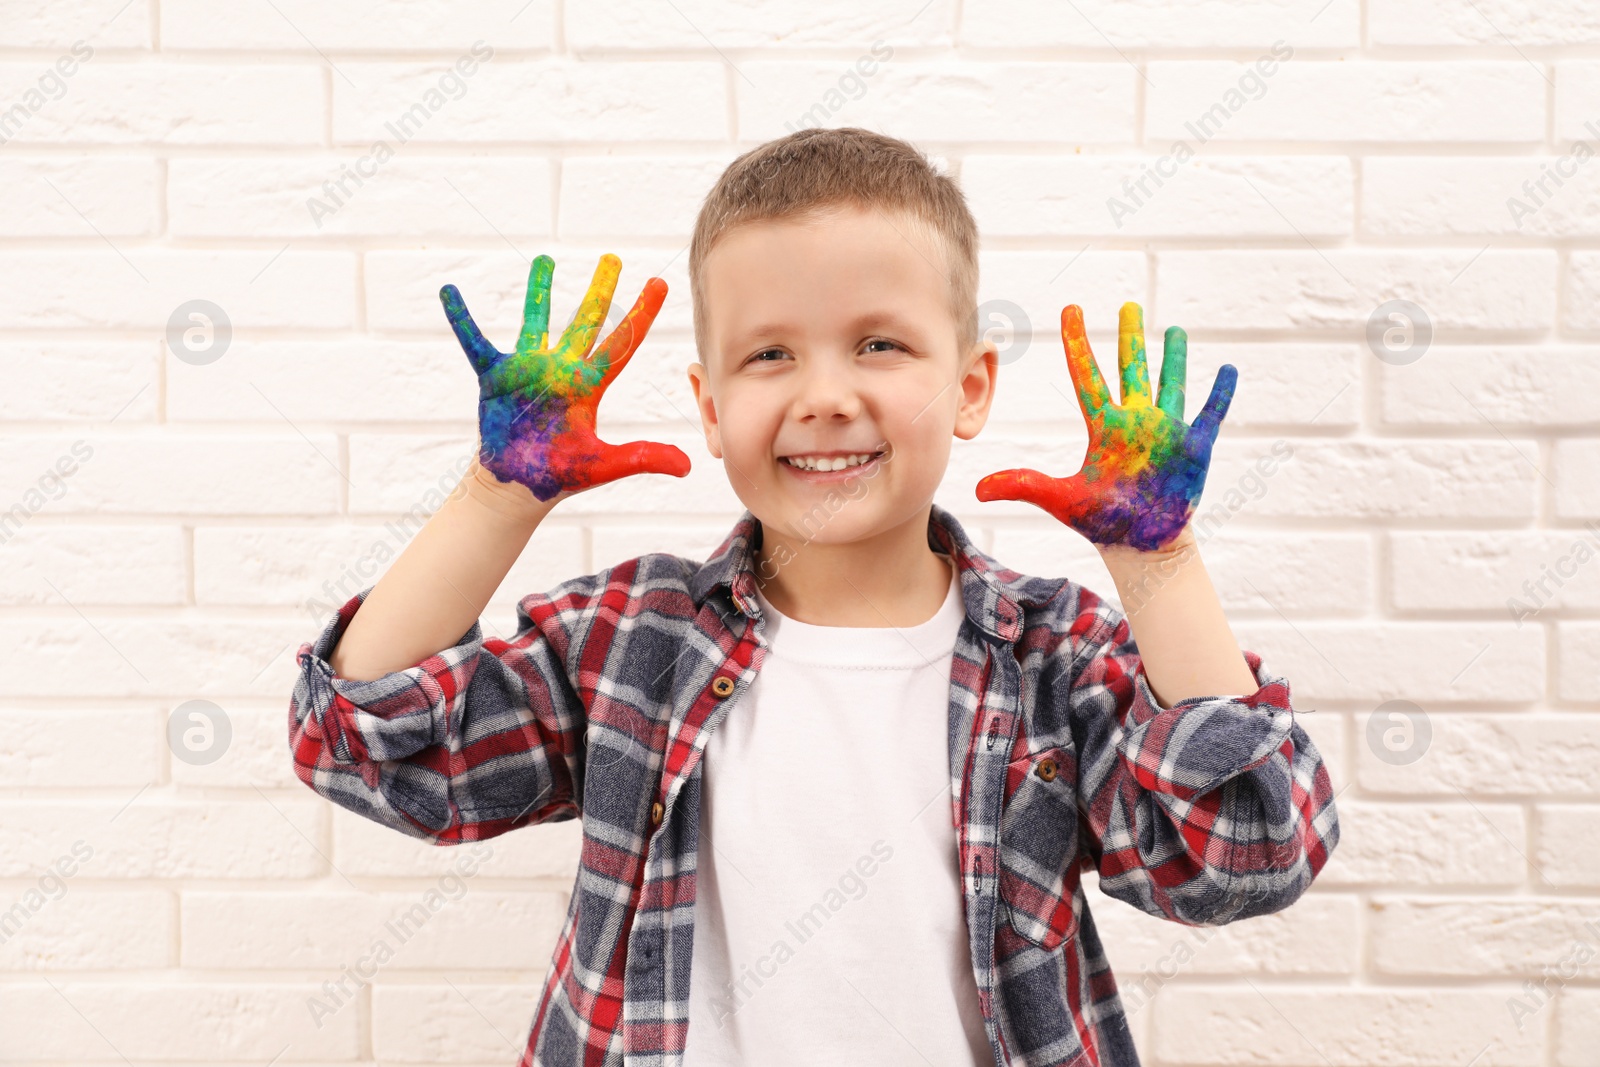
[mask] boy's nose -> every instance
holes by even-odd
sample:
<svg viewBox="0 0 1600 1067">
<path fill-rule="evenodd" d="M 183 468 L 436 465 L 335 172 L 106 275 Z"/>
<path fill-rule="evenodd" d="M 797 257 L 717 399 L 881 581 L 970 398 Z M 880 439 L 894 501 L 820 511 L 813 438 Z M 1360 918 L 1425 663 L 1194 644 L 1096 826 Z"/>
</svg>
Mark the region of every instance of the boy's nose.
<svg viewBox="0 0 1600 1067">
<path fill-rule="evenodd" d="M 852 418 L 859 413 L 861 402 L 859 392 L 850 374 L 833 369 L 815 368 L 807 371 L 800 380 L 794 406 L 796 417 L 830 417 L 838 413 Z"/>
</svg>

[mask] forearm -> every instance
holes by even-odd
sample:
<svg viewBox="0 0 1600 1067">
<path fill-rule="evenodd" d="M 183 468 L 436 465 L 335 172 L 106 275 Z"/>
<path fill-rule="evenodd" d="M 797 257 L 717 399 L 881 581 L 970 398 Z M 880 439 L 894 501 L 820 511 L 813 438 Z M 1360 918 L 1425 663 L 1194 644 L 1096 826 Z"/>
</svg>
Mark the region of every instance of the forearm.
<svg viewBox="0 0 1600 1067">
<path fill-rule="evenodd" d="M 500 483 L 474 463 L 455 490 L 433 514 L 365 599 L 328 660 L 339 676 L 366 681 L 408 667 L 456 643 L 473 626 L 540 523 L 561 497 L 541 503 L 522 486 Z"/>
<path fill-rule="evenodd" d="M 1229 625 L 1218 596 L 1203 563 L 1191 527 L 1164 551 L 1142 552 L 1124 547 L 1097 546 L 1117 587 L 1150 686 L 1165 707 L 1191 697 L 1254 693 L 1258 686 Z"/>
</svg>

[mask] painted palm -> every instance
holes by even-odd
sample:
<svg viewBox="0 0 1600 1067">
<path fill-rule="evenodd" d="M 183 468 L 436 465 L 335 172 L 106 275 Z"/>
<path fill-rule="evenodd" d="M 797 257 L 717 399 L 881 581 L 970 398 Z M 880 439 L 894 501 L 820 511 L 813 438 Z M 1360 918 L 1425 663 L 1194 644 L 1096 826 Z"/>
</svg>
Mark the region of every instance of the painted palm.
<svg viewBox="0 0 1600 1067">
<path fill-rule="evenodd" d="M 549 344 L 548 329 L 553 259 L 541 255 L 531 263 L 522 326 L 514 351 L 504 354 L 489 344 L 473 320 L 455 286 L 446 284 L 439 294 L 450 323 L 479 378 L 480 463 L 502 481 L 522 483 L 542 502 L 638 473 L 688 474 L 690 458 L 675 446 L 643 441 L 611 446 L 596 437 L 596 408 L 602 395 L 641 344 L 664 301 L 668 286 L 660 278 L 650 278 L 624 321 L 589 355 L 608 311 L 621 269 L 620 259 L 610 254 L 602 256 L 580 308 L 554 347 Z"/>
<path fill-rule="evenodd" d="M 1082 469 L 1071 477 L 1055 478 L 1033 469 L 1014 469 L 988 474 L 975 487 L 978 500 L 1021 500 L 1044 509 L 1100 546 L 1125 546 L 1148 552 L 1168 546 L 1183 532 L 1201 496 L 1213 446 L 1236 386 L 1237 372 L 1231 364 L 1220 367 L 1207 403 L 1191 425 L 1184 424 L 1187 341 L 1185 331 L 1175 326 L 1166 331 L 1158 401 L 1152 407 L 1141 306 L 1130 302 L 1122 306 L 1119 324 L 1120 404 L 1113 404 L 1086 338 L 1080 307 L 1071 304 L 1062 311 L 1062 334 L 1070 372 L 1088 428 L 1088 449 Z"/>
</svg>

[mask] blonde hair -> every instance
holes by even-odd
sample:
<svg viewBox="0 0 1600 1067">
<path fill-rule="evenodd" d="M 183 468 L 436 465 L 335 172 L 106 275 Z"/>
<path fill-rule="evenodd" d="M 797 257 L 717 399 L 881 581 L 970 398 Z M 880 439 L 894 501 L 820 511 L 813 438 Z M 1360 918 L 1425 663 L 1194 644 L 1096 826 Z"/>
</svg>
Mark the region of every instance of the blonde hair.
<svg viewBox="0 0 1600 1067">
<path fill-rule="evenodd" d="M 961 354 L 977 341 L 978 232 L 961 190 L 953 179 L 938 172 L 920 151 L 905 141 L 860 128 L 806 128 L 765 143 L 741 155 L 729 165 L 708 194 L 697 216 L 690 245 L 689 268 L 696 346 L 707 367 L 704 261 L 717 241 L 739 225 L 770 220 L 805 220 L 846 205 L 895 211 L 914 220 L 943 247 L 951 307 Z"/>
</svg>

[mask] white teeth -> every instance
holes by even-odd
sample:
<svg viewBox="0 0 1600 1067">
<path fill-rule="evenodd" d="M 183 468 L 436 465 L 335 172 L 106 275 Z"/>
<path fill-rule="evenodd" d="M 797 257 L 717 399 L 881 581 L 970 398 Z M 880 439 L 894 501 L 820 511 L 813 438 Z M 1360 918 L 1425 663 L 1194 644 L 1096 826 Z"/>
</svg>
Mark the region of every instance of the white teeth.
<svg viewBox="0 0 1600 1067">
<path fill-rule="evenodd" d="M 786 457 L 786 462 L 801 469 L 820 471 L 834 471 L 864 464 L 873 458 L 877 453 L 865 453 L 838 457 L 815 459 L 804 457 Z"/>
</svg>

